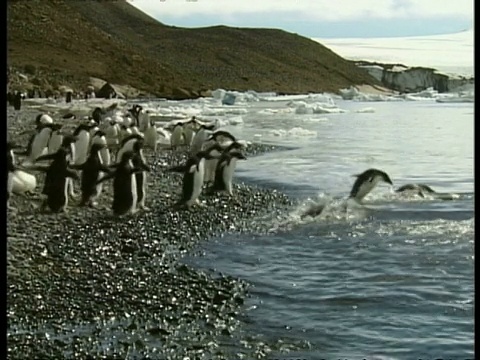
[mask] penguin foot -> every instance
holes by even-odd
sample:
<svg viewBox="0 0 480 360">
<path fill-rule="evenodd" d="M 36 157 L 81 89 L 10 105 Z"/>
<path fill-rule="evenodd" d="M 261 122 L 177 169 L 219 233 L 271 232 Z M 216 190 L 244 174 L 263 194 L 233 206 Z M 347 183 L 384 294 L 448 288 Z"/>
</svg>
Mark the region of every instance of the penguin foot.
<svg viewBox="0 0 480 360">
<path fill-rule="evenodd" d="M 132 209 L 130 212 L 132 215 L 138 213 L 139 211 L 139 209 L 135 208 L 136 209 Z"/>
<path fill-rule="evenodd" d="M 151 209 L 142 204 L 140 204 L 139 207 L 139 209 L 146 211 L 148 211 Z"/>
</svg>

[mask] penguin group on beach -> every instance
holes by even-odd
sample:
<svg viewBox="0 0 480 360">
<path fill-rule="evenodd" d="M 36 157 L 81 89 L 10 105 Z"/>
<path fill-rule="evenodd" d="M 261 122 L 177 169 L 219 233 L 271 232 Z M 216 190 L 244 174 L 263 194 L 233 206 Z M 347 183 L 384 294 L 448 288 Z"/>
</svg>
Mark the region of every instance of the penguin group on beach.
<svg viewBox="0 0 480 360">
<path fill-rule="evenodd" d="M 42 113 L 35 116 L 35 126 L 23 152 L 14 142 L 7 143 L 7 164 L 8 168 L 7 207 L 11 210 L 9 203 L 12 194 L 31 193 L 37 186 L 34 172 L 45 172 L 45 178 L 42 193 L 45 198 L 41 205 L 41 210 L 48 209 L 52 212 L 65 212 L 72 200 L 78 199 L 79 206 L 97 207 L 104 182 L 112 179 L 113 199 L 111 206 L 114 215 L 121 216 L 149 209 L 144 205 L 147 198 L 147 174 L 151 171 L 142 151 L 146 146 L 156 153 L 160 142 L 163 146 L 169 143 L 172 153 L 180 151 L 187 155 L 186 163 L 165 169 L 170 172 L 180 172 L 183 176 L 180 196 L 174 207 L 190 209 L 195 205 L 199 205 L 202 191 L 208 196 L 222 192 L 233 198 L 232 181 L 237 161 L 247 159 L 243 152 L 249 143 L 238 140 L 233 134 L 217 128 L 217 123 L 203 122 L 194 116 L 187 120 L 173 121 L 163 126 L 158 126 L 141 105 L 134 105 L 123 113 L 116 104 L 106 108 L 95 107 L 90 116 L 82 118 L 74 129 L 69 129 L 61 120 L 78 120 L 74 113 L 61 114 L 56 122 L 50 114 Z M 17 155 L 24 157 L 17 164 Z M 79 195 L 73 190 L 77 185 L 79 189 Z"/>
</svg>

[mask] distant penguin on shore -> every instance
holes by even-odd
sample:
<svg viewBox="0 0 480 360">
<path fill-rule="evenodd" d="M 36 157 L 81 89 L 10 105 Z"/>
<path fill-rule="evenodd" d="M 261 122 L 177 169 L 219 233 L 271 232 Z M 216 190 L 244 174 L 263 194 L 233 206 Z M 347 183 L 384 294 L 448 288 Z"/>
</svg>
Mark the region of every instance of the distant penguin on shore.
<svg viewBox="0 0 480 360">
<path fill-rule="evenodd" d="M 189 158 L 186 164 L 182 184 L 182 192 L 181 199 L 176 203 L 176 207 L 186 207 L 189 211 L 194 204 L 199 204 L 198 199 L 202 191 L 204 180 L 204 169 L 205 159 L 210 159 L 216 156 L 206 151 L 201 151 L 196 155 Z"/>
<path fill-rule="evenodd" d="M 220 158 L 217 165 L 215 172 L 215 176 L 214 181 L 212 186 L 209 190 L 210 193 L 217 192 L 226 191 L 227 195 L 233 196 L 233 189 L 232 182 L 233 176 L 236 166 L 237 160 L 246 160 L 246 158 L 240 151 L 236 150 L 231 152 L 225 151 Z"/>
<path fill-rule="evenodd" d="M 199 124 L 197 121 L 195 116 L 193 116 L 190 120 L 186 122 L 183 126 L 184 144 L 188 147 L 190 147 L 192 143 L 194 137 L 199 126 Z"/>
<path fill-rule="evenodd" d="M 147 193 L 146 189 L 147 183 L 147 174 L 150 170 L 144 158 L 142 150 L 143 145 L 143 141 L 138 141 L 133 144 L 133 153 L 131 161 L 134 168 L 142 171 L 135 172 L 135 177 L 137 189 L 137 208 L 145 210 L 149 209 L 145 206 L 145 202 Z"/>
<path fill-rule="evenodd" d="M 45 171 L 46 175 L 44 187 L 42 193 L 48 197 L 42 204 L 42 209 L 44 209 L 48 206 L 52 212 L 65 212 L 68 205 L 68 183 L 67 178 L 79 179 L 78 175 L 75 172 L 68 168 L 69 162 L 68 163 L 69 148 L 61 147 L 56 153 L 52 154 L 43 155 L 36 160 L 38 161 L 49 160 L 53 160 L 51 164 L 45 169 L 38 169 Z"/>
<path fill-rule="evenodd" d="M 22 93 L 20 92 L 16 92 L 14 96 L 13 105 L 15 110 L 17 111 L 21 110 L 22 102 Z"/>
<path fill-rule="evenodd" d="M 386 172 L 376 169 L 371 168 L 365 171 L 360 174 L 353 176 L 357 177 L 357 178 L 351 190 L 349 197 L 355 200 L 360 204 L 366 195 L 367 196 L 375 187 L 379 182 L 384 182 L 393 186 L 393 184 L 389 176 Z"/>
<path fill-rule="evenodd" d="M 178 149 L 180 146 L 184 145 L 184 135 L 183 122 L 178 122 L 173 125 L 172 134 L 170 138 L 171 145 L 171 149 L 174 151 Z"/>
<path fill-rule="evenodd" d="M 110 120 L 105 128 L 104 133 L 105 131 L 108 146 L 115 146 L 119 144 L 120 140 L 120 125 L 114 120 Z"/>
<path fill-rule="evenodd" d="M 213 151 L 214 157 L 210 159 L 205 159 L 205 177 L 204 181 L 207 183 L 213 184 L 215 177 L 216 168 L 220 158 L 223 153 L 228 153 L 234 150 L 240 150 L 244 147 L 241 144 L 235 141 L 230 143 L 226 146 L 219 143 L 215 142 L 206 149 L 209 153 Z"/>
<path fill-rule="evenodd" d="M 106 147 L 106 145 L 102 143 L 93 143 L 88 157 L 85 163 L 77 165 L 73 165 L 72 168 L 82 170 L 81 175 L 81 194 L 82 192 L 80 206 L 87 206 L 94 207 L 97 205 L 95 201 L 97 197 L 101 194 L 103 184 L 98 182 L 103 176 L 103 174 L 110 174 L 110 169 L 105 165 L 104 165 L 100 156 L 100 150 Z"/>
<path fill-rule="evenodd" d="M 149 147 L 151 149 L 156 153 L 158 144 L 158 140 L 160 136 L 157 130 L 155 123 L 153 119 L 150 119 L 146 128 L 144 131 L 144 135 L 145 145 Z"/>
<path fill-rule="evenodd" d="M 101 178 L 97 183 L 101 183 L 105 181 L 113 178 L 113 196 L 112 209 L 115 216 L 122 216 L 128 213 L 134 214 L 139 210 L 136 208 L 137 200 L 137 187 L 136 183 L 135 172 L 141 171 L 143 170 L 134 168 L 131 160 L 134 154 L 133 151 L 124 151 L 122 154 L 119 162 L 110 166 L 115 169 L 109 174 Z"/>
</svg>

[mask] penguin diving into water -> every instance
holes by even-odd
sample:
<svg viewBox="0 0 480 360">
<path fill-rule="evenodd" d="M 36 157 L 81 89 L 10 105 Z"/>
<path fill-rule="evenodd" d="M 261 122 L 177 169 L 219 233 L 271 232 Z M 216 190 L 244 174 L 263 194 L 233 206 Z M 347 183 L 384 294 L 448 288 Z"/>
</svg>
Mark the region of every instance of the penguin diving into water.
<svg viewBox="0 0 480 360">
<path fill-rule="evenodd" d="M 230 152 L 226 151 L 222 153 L 215 170 L 215 176 L 213 184 L 209 190 L 209 194 L 210 193 L 225 191 L 229 196 L 233 196 L 233 191 L 232 182 L 233 176 L 235 169 L 237 160 L 246 160 L 246 157 L 239 151 L 232 151 Z"/>
<path fill-rule="evenodd" d="M 386 172 L 376 169 L 371 168 L 359 174 L 353 176 L 357 177 L 357 178 L 352 187 L 349 197 L 353 199 L 359 203 L 372 191 L 379 182 L 384 182 L 392 186 L 393 186 L 393 183 L 389 176 Z"/>
<path fill-rule="evenodd" d="M 372 191 L 379 182 L 384 182 L 393 186 L 393 184 L 389 176 L 386 172 L 376 169 L 372 168 L 365 171 L 359 174 L 353 176 L 357 178 L 353 185 L 349 195 L 348 199 L 352 199 L 359 204 L 362 204 L 363 199 Z M 304 212 L 299 218 L 303 219 L 308 216 L 311 217 L 315 217 L 321 214 L 325 208 L 326 204 L 319 204 L 311 207 Z M 348 202 L 346 201 L 344 204 L 344 210 L 347 211 Z"/>
</svg>

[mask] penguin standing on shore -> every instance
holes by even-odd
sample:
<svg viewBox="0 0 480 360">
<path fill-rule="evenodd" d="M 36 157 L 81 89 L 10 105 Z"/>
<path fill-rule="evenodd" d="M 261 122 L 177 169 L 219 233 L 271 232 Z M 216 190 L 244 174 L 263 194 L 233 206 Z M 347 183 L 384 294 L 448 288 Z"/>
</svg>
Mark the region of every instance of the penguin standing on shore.
<svg viewBox="0 0 480 360">
<path fill-rule="evenodd" d="M 193 116 L 190 120 L 185 123 L 183 127 L 184 137 L 184 142 L 187 147 L 190 147 L 192 143 L 194 137 L 199 126 L 199 124 L 197 121 L 195 116 Z"/>
<path fill-rule="evenodd" d="M 82 194 L 81 199 L 80 206 L 87 206 L 94 207 L 97 205 L 95 200 L 101 193 L 103 184 L 98 182 L 104 174 L 109 174 L 110 172 L 109 168 L 103 164 L 100 154 L 100 150 L 106 147 L 106 145 L 102 143 L 93 143 L 86 162 L 78 165 L 72 165 L 72 168 L 82 170 L 81 175 L 81 190 Z"/>
<path fill-rule="evenodd" d="M 219 192 L 226 191 L 228 195 L 233 196 L 233 191 L 232 182 L 233 176 L 236 166 L 237 160 L 246 160 L 246 158 L 239 150 L 235 150 L 230 152 L 226 150 L 222 155 L 219 160 L 216 168 L 214 182 L 212 186 L 209 190 L 209 193 Z"/>
<path fill-rule="evenodd" d="M 157 131 L 157 129 L 155 123 L 153 119 L 150 119 L 146 128 L 144 132 L 144 135 L 145 145 L 152 149 L 156 154 L 158 144 L 158 140 L 160 136 L 160 135 Z"/>
<path fill-rule="evenodd" d="M 147 210 L 149 209 L 145 206 L 146 192 L 147 178 L 147 174 L 150 170 L 144 158 L 142 150 L 143 145 L 143 141 L 136 141 L 133 146 L 133 152 L 131 161 L 134 168 L 141 170 L 135 173 L 135 179 L 137 190 L 137 207 L 140 209 Z"/>
<path fill-rule="evenodd" d="M 36 161 L 53 160 L 51 164 L 45 169 L 37 168 L 46 172 L 46 176 L 44 186 L 42 193 L 47 196 L 47 198 L 42 205 L 42 209 L 44 209 L 48 206 L 52 212 L 65 212 L 68 205 L 68 183 L 67 178 L 79 179 L 78 175 L 75 172 L 68 168 L 69 164 L 68 157 L 71 149 L 62 146 L 56 153 L 52 154 L 42 155 Z"/>
<path fill-rule="evenodd" d="M 173 125 L 173 127 L 171 131 L 172 133 L 170 138 L 171 146 L 172 151 L 176 151 L 178 147 L 183 145 L 184 143 L 184 131 L 183 127 L 184 123 L 182 122 L 178 122 Z"/>
<path fill-rule="evenodd" d="M 211 133 L 215 127 L 215 124 L 200 124 L 198 131 L 196 132 L 194 137 L 193 137 L 190 149 L 190 155 L 193 156 L 200 151 L 201 151 L 204 144 L 206 140 L 211 134 Z"/>
<path fill-rule="evenodd" d="M 143 148 L 144 137 L 140 135 L 134 134 L 129 135 L 129 136 L 122 140 L 120 147 L 116 155 L 116 160 L 117 162 L 121 161 L 123 153 L 127 151 L 133 151 L 135 143 L 140 142 L 143 144 L 139 148 Z"/>
<path fill-rule="evenodd" d="M 372 191 L 379 182 L 384 182 L 393 186 L 392 181 L 387 173 L 383 171 L 376 169 L 371 168 L 359 174 L 353 176 L 358 177 L 352 187 L 349 197 L 353 199 L 359 203 Z"/>
<path fill-rule="evenodd" d="M 61 128 L 61 124 L 42 124 L 37 126 L 37 130 L 35 134 L 31 138 L 27 147 L 27 162 L 33 164 L 39 156 L 45 154 L 48 150 L 48 145 L 51 136 L 53 132 Z"/>
<path fill-rule="evenodd" d="M 119 144 L 120 140 L 120 125 L 114 120 L 109 120 L 107 126 L 106 126 L 104 131 L 106 135 L 106 138 L 108 146 L 115 146 Z"/>
<path fill-rule="evenodd" d="M 91 135 L 90 132 L 97 125 L 93 124 L 81 124 L 74 130 L 73 135 L 78 139 L 75 143 L 75 153 L 73 158 L 74 164 L 81 164 L 85 162 L 87 157 L 90 144 Z"/>
<path fill-rule="evenodd" d="M 198 199 L 202 191 L 204 180 L 204 167 L 206 159 L 210 159 L 216 156 L 207 151 L 201 151 L 196 155 L 189 158 L 186 163 L 183 178 L 181 199 L 177 202 L 176 207 L 185 206 L 189 211 L 195 203 L 199 204 Z"/>
<path fill-rule="evenodd" d="M 142 170 L 134 168 L 131 160 L 134 154 L 133 151 L 124 151 L 122 154 L 119 162 L 110 166 L 116 169 L 109 174 L 101 178 L 97 183 L 101 183 L 105 181 L 113 178 L 113 196 L 112 209 L 115 216 L 122 216 L 128 213 L 135 214 L 138 210 L 136 209 L 137 197 L 137 187 L 136 182 L 135 173 Z"/>
<path fill-rule="evenodd" d="M 211 152 L 212 150 L 215 157 L 211 159 L 207 159 L 205 162 L 205 177 L 204 181 L 207 183 L 213 184 L 215 178 L 215 174 L 218 162 L 222 154 L 230 152 L 234 150 L 241 150 L 243 147 L 243 145 L 235 141 L 225 146 L 219 143 L 215 142 L 207 148 L 207 151 Z"/>
<path fill-rule="evenodd" d="M 60 124 L 58 128 L 54 129 L 51 134 L 50 138 L 48 142 L 48 153 L 50 154 L 54 153 L 59 149 L 62 144 L 64 135 L 63 136 L 62 129 L 62 125 Z"/>
</svg>

